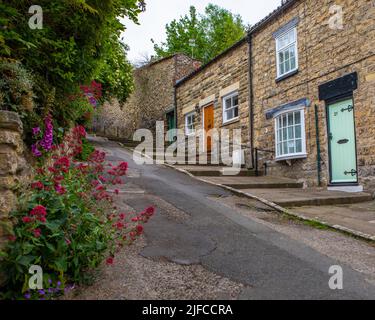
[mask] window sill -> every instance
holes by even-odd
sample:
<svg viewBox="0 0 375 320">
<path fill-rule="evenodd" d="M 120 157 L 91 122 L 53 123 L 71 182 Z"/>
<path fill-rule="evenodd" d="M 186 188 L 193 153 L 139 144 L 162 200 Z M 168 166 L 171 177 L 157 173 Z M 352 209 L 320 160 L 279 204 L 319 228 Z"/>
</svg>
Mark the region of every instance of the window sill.
<svg viewBox="0 0 375 320">
<path fill-rule="evenodd" d="M 276 78 L 275 82 L 276 80 L 276 83 L 278 83 L 284 80 L 297 74 L 300 71 L 297 69 L 293 71 L 292 71 L 277 78 Z"/>
<path fill-rule="evenodd" d="M 221 127 L 223 127 L 236 123 L 240 121 L 240 117 L 237 117 L 228 121 L 224 122 L 223 123 Z"/>
<path fill-rule="evenodd" d="M 275 161 L 279 162 L 280 161 L 290 160 L 299 159 L 303 159 L 307 158 L 307 154 L 299 154 L 295 155 L 288 155 L 284 156 L 276 157 Z"/>
</svg>

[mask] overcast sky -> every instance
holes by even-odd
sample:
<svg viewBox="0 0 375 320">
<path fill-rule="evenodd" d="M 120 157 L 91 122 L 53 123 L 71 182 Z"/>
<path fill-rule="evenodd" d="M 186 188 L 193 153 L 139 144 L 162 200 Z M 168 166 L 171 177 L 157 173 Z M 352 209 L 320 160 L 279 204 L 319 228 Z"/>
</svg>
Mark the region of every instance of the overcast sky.
<svg viewBox="0 0 375 320">
<path fill-rule="evenodd" d="M 128 21 L 124 21 L 127 28 L 126 32 L 123 34 L 124 38 L 124 42 L 130 46 L 130 51 L 128 55 L 129 59 L 133 62 L 138 59 L 143 53 L 154 54 L 152 40 L 153 38 L 158 44 L 165 39 L 165 25 L 174 19 L 178 18 L 188 12 L 190 6 L 194 5 L 200 13 L 204 13 L 204 8 L 210 3 L 216 4 L 231 11 L 236 14 L 241 14 L 245 24 L 254 24 L 264 17 L 278 6 L 279 6 L 282 0 L 210 0 L 146 0 L 148 10 L 140 15 L 140 26 Z"/>
</svg>

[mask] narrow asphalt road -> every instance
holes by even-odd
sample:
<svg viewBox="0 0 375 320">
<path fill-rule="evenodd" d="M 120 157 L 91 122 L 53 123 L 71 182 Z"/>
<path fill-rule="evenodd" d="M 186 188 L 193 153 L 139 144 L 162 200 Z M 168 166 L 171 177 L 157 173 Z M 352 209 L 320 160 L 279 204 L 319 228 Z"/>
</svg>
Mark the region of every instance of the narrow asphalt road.
<svg viewBox="0 0 375 320">
<path fill-rule="evenodd" d="M 122 148 L 116 143 L 95 139 L 95 144 L 108 153 L 108 160 L 129 162 L 130 174 L 126 181 L 151 195 L 161 198 L 189 215 L 189 219 L 178 222 L 166 219 L 163 215 L 157 213 L 145 228 L 147 246 L 142 252 L 143 256 L 151 258 L 164 258 L 181 265 L 200 264 L 210 271 L 245 285 L 239 299 L 375 299 L 375 286 L 366 280 L 364 275 L 340 263 L 289 237 L 238 213 L 213 200 L 212 197 L 222 197 L 228 195 L 228 191 L 198 181 L 174 170 L 163 166 L 151 165 L 138 166 L 134 162 L 130 152 Z M 334 265 L 339 265 L 343 268 L 344 290 L 331 290 L 328 285 L 330 277 L 329 268 Z M 144 209 L 145 203 L 136 199 L 129 199 L 129 205 L 140 210 Z"/>
</svg>

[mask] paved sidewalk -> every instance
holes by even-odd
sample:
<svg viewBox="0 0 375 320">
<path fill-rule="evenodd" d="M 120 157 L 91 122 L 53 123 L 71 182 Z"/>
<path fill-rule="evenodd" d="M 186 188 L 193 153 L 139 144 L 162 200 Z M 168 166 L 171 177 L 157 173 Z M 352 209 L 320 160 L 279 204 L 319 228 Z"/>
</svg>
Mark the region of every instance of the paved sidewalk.
<svg viewBox="0 0 375 320">
<path fill-rule="evenodd" d="M 194 172 L 204 171 L 204 167 L 196 166 L 193 171 L 191 166 L 182 166 L 180 165 L 171 167 L 204 182 L 225 188 L 239 195 L 244 196 L 258 200 L 283 213 L 305 220 L 318 222 L 332 228 L 369 240 L 375 241 L 375 201 L 373 201 L 371 195 L 367 193 L 350 193 L 335 191 L 329 191 L 322 189 L 302 189 L 302 185 L 293 180 L 273 177 L 257 177 L 231 176 L 227 177 L 223 176 L 215 177 L 211 175 L 204 176 L 201 174 L 195 175 Z"/>
</svg>

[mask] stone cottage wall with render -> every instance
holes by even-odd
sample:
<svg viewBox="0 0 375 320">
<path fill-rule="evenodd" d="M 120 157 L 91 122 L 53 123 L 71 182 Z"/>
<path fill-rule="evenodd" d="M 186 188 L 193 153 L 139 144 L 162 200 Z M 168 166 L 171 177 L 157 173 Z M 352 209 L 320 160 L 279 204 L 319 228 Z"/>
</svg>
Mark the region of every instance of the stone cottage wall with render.
<svg viewBox="0 0 375 320">
<path fill-rule="evenodd" d="M 8 233 L 6 228 L 3 226 L 9 226 L 8 215 L 14 208 L 16 204 L 15 188 L 29 179 L 30 173 L 29 161 L 25 159 L 27 158 L 22 138 L 23 130 L 22 123 L 17 113 L 0 110 L 0 251 L 6 241 Z M 2 278 L 0 274 L 0 285 L 2 281 Z"/>
<path fill-rule="evenodd" d="M 264 149 L 275 150 L 275 128 L 274 119 L 267 120 L 265 114 L 269 109 L 303 98 L 308 98 L 311 102 L 310 107 L 306 108 L 305 115 L 307 159 L 275 162 L 270 154 L 260 154 L 262 162 L 269 161 L 270 165 L 269 172 L 274 175 L 285 176 L 298 179 L 312 186 L 317 185 L 317 144 L 314 106 L 318 105 L 318 126 L 321 149 L 322 181 L 324 186 L 329 182 L 327 124 L 325 102 L 319 100 L 318 87 L 322 84 L 336 79 L 353 72 L 358 72 L 358 89 L 354 91 L 355 118 L 359 177 L 360 183 L 369 189 L 375 189 L 375 23 L 375 3 L 371 0 L 303 0 L 295 1 L 293 5 L 253 33 L 252 40 L 252 52 L 254 95 L 254 133 L 255 147 Z M 297 16 L 299 20 L 297 27 L 298 39 L 299 73 L 276 83 L 276 54 L 274 32 Z M 329 29 L 330 7 L 335 4 L 343 7 L 343 29 Z"/>
<path fill-rule="evenodd" d="M 249 47 L 246 38 L 217 58 L 193 76 L 177 85 L 176 89 L 177 105 L 177 120 L 178 128 L 185 130 L 185 115 L 195 111 L 195 129 L 203 129 L 203 111 L 202 107 L 214 104 L 214 128 L 219 129 L 228 129 L 231 131 L 234 129 L 242 129 L 242 148 L 245 149 L 247 166 L 250 160 L 249 140 L 249 67 L 248 63 Z M 239 118 L 226 124 L 223 124 L 223 111 L 222 98 L 226 95 L 236 91 L 239 93 Z"/>
<path fill-rule="evenodd" d="M 94 122 L 94 131 L 98 134 L 108 137 L 115 137 L 131 139 L 135 131 L 140 128 L 155 130 L 155 121 L 159 120 L 163 122 L 166 111 L 174 107 L 174 85 L 177 80 L 187 75 L 200 66 L 200 63 L 182 54 L 177 54 L 170 57 L 164 58 L 137 69 L 133 71 L 134 81 L 134 91 L 128 99 L 126 103 L 120 104 L 115 100 L 105 104 L 97 118 Z"/>
</svg>

